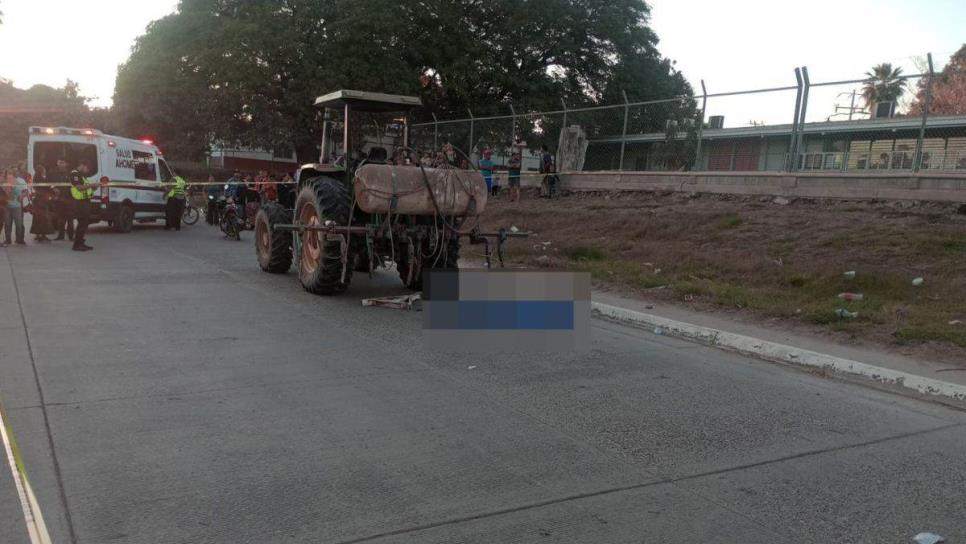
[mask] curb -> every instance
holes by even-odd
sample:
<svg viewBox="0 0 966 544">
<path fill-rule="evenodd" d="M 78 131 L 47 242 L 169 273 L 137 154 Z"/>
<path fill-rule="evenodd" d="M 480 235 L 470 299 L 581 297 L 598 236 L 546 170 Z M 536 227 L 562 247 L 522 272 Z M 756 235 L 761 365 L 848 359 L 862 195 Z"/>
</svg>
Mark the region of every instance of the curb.
<svg viewBox="0 0 966 544">
<path fill-rule="evenodd" d="M 764 360 L 820 369 L 871 379 L 880 383 L 910 389 L 924 395 L 938 396 L 962 402 L 966 400 L 966 386 L 947 382 L 820 353 L 787 345 L 678 321 L 596 302 L 592 302 L 592 313 L 596 316 L 638 328 L 651 329 L 657 334 L 680 338 L 717 348 L 759 358 Z"/>
</svg>

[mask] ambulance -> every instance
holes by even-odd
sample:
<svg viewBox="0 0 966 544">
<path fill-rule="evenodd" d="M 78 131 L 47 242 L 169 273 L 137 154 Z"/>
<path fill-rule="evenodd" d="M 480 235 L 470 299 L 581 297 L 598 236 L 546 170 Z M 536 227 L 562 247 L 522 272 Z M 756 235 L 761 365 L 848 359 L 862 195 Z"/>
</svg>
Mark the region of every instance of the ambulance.
<svg viewBox="0 0 966 544">
<path fill-rule="evenodd" d="M 173 175 L 157 146 L 149 140 L 138 140 L 103 134 L 99 130 L 59 127 L 30 127 L 29 132 L 28 155 L 28 169 L 33 176 L 39 165 L 45 166 L 49 182 L 65 182 L 57 168 L 58 159 L 65 159 L 69 170 L 75 170 L 82 162 L 88 165 L 87 179 L 99 186 L 92 199 L 91 223 L 106 222 L 120 232 L 130 232 L 135 222 L 152 222 L 165 219 L 166 190 L 163 185 L 171 180 Z"/>
</svg>

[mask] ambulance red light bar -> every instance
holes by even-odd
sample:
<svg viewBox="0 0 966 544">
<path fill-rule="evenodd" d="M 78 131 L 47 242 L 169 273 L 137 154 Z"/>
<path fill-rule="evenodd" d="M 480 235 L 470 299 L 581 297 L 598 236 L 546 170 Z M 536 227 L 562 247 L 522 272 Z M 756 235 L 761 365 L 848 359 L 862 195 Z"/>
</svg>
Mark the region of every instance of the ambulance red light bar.
<svg viewBox="0 0 966 544">
<path fill-rule="evenodd" d="M 150 139 L 142 139 L 141 142 L 142 144 L 149 145 L 154 145 L 154 141 Z"/>
</svg>

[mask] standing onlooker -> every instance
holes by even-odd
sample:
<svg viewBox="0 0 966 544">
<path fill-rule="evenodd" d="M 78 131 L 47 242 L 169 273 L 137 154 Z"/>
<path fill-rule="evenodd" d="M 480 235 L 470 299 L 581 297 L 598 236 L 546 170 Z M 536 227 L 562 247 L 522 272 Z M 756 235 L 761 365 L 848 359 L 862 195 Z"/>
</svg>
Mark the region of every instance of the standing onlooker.
<svg viewBox="0 0 966 544">
<path fill-rule="evenodd" d="M 94 188 L 86 177 L 89 170 L 86 163 L 82 162 L 77 169 L 69 174 L 69 194 L 72 200 L 72 209 L 69 221 L 77 220 L 76 228 L 73 238 L 73 251 L 89 251 L 94 248 L 87 245 L 85 237 L 90 220 L 92 205 L 90 200 L 93 196 Z"/>
<path fill-rule="evenodd" d="M 6 179 L 6 173 L 1 171 L 0 170 L 0 175 L 2 175 L 2 179 L 0 179 L 0 235 L 1 237 L 5 228 L 7 209 L 8 196 L 5 185 Z M 0 247 L 6 247 L 6 245 L 0 237 Z"/>
<path fill-rule="evenodd" d="M 544 174 L 543 179 L 543 183 L 546 187 L 546 196 L 551 199 L 556 193 L 557 178 L 555 174 L 555 166 L 553 157 L 546 145 L 541 146 L 542 151 L 540 173 Z"/>
<path fill-rule="evenodd" d="M 33 179 L 33 207 L 30 233 L 34 235 L 34 240 L 39 243 L 47 243 L 52 240 L 47 236 L 55 232 L 52 219 L 52 210 L 54 199 L 54 191 L 49 185 L 44 165 L 37 165 Z"/>
<path fill-rule="evenodd" d="M 205 191 L 207 199 L 207 205 L 206 222 L 212 226 L 220 224 L 219 217 L 218 200 L 224 193 L 223 185 L 216 183 L 214 175 L 209 175 L 207 181 L 207 186 Z"/>
<path fill-rule="evenodd" d="M 284 177 L 283 177 L 278 189 L 278 198 L 281 205 L 286 208 L 294 208 L 295 196 L 295 186 L 294 179 L 290 173 L 285 173 Z"/>
<path fill-rule="evenodd" d="M 65 231 L 68 239 L 73 240 L 74 236 L 74 227 L 72 217 L 73 204 L 69 184 L 70 171 L 67 161 L 62 158 L 57 160 L 56 168 L 52 174 L 47 177 L 49 182 L 57 185 L 55 192 L 56 198 L 53 203 L 53 225 L 58 234 L 55 240 L 65 240 Z"/>
<path fill-rule="evenodd" d="M 493 174 L 494 164 L 492 160 L 492 150 L 488 148 L 485 148 L 482 153 L 482 158 L 478 163 L 478 167 L 485 181 L 488 193 L 493 192 Z"/>
<path fill-rule="evenodd" d="M 4 223 L 5 235 L 4 245 L 10 246 L 14 227 L 16 231 L 15 243 L 18 245 L 25 245 L 24 234 L 25 236 L 23 217 L 23 199 L 26 195 L 27 191 L 27 185 L 25 180 L 17 175 L 13 169 L 7 171 L 5 176 L 7 197 L 6 214 Z"/>
<path fill-rule="evenodd" d="M 181 176 L 174 174 L 168 184 L 169 190 L 167 194 L 166 209 L 166 220 L 164 230 L 169 230 L 173 228 L 177 231 L 181 231 L 181 220 L 185 210 L 187 183 Z"/>
<path fill-rule="evenodd" d="M 522 160 L 522 156 L 519 150 L 514 150 L 511 155 L 508 165 L 508 183 L 510 192 L 511 200 L 515 202 L 519 201 L 520 195 L 521 178 Z"/>
</svg>

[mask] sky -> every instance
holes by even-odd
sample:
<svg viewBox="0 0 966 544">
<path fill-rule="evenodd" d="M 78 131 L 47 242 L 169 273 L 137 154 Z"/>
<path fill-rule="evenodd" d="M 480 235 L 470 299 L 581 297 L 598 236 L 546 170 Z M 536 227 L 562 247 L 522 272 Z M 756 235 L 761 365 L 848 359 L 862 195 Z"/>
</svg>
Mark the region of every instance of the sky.
<svg viewBox="0 0 966 544">
<path fill-rule="evenodd" d="M 914 59 L 932 51 L 939 66 L 966 41 L 966 0 L 923 0 L 916 2 L 889 0 L 648 0 L 652 8 L 651 24 L 660 38 L 659 51 L 677 61 L 677 66 L 700 92 L 700 79 L 704 79 L 710 93 L 790 85 L 795 85 L 794 67 L 808 66 L 812 82 L 860 78 L 874 63 L 891 62 L 905 68 L 907 73 L 918 72 Z M 175 10 L 178 0 L 0 0 L 4 23 L 0 28 L 0 76 L 12 80 L 21 89 L 39 83 L 60 87 L 69 78 L 79 82 L 83 95 L 94 97 L 93 105 L 106 106 L 111 102 L 117 66 L 125 61 L 135 40 L 149 22 Z M 725 114 L 725 126 L 747 126 L 753 122 L 790 123 L 794 105 L 794 91 L 728 98 L 708 99 L 707 114 Z M 807 114 L 809 121 L 825 120 L 837 104 L 848 105 L 852 85 L 813 89 Z M 71 41 L 69 48 L 61 45 L 68 35 Z"/>
<path fill-rule="evenodd" d="M 3 13 L 3 23 L 0 27 L 0 77 L 13 80 L 15 87 L 26 88 L 39 83 L 61 88 L 68 78 L 79 82 L 82 94 L 95 98 L 93 105 L 110 106 L 118 65 L 126 60 L 137 36 L 143 33 L 148 23 L 174 11 L 178 0 L 0 0 L 0 9 Z M 68 39 L 71 45 L 63 46 Z"/>
</svg>

